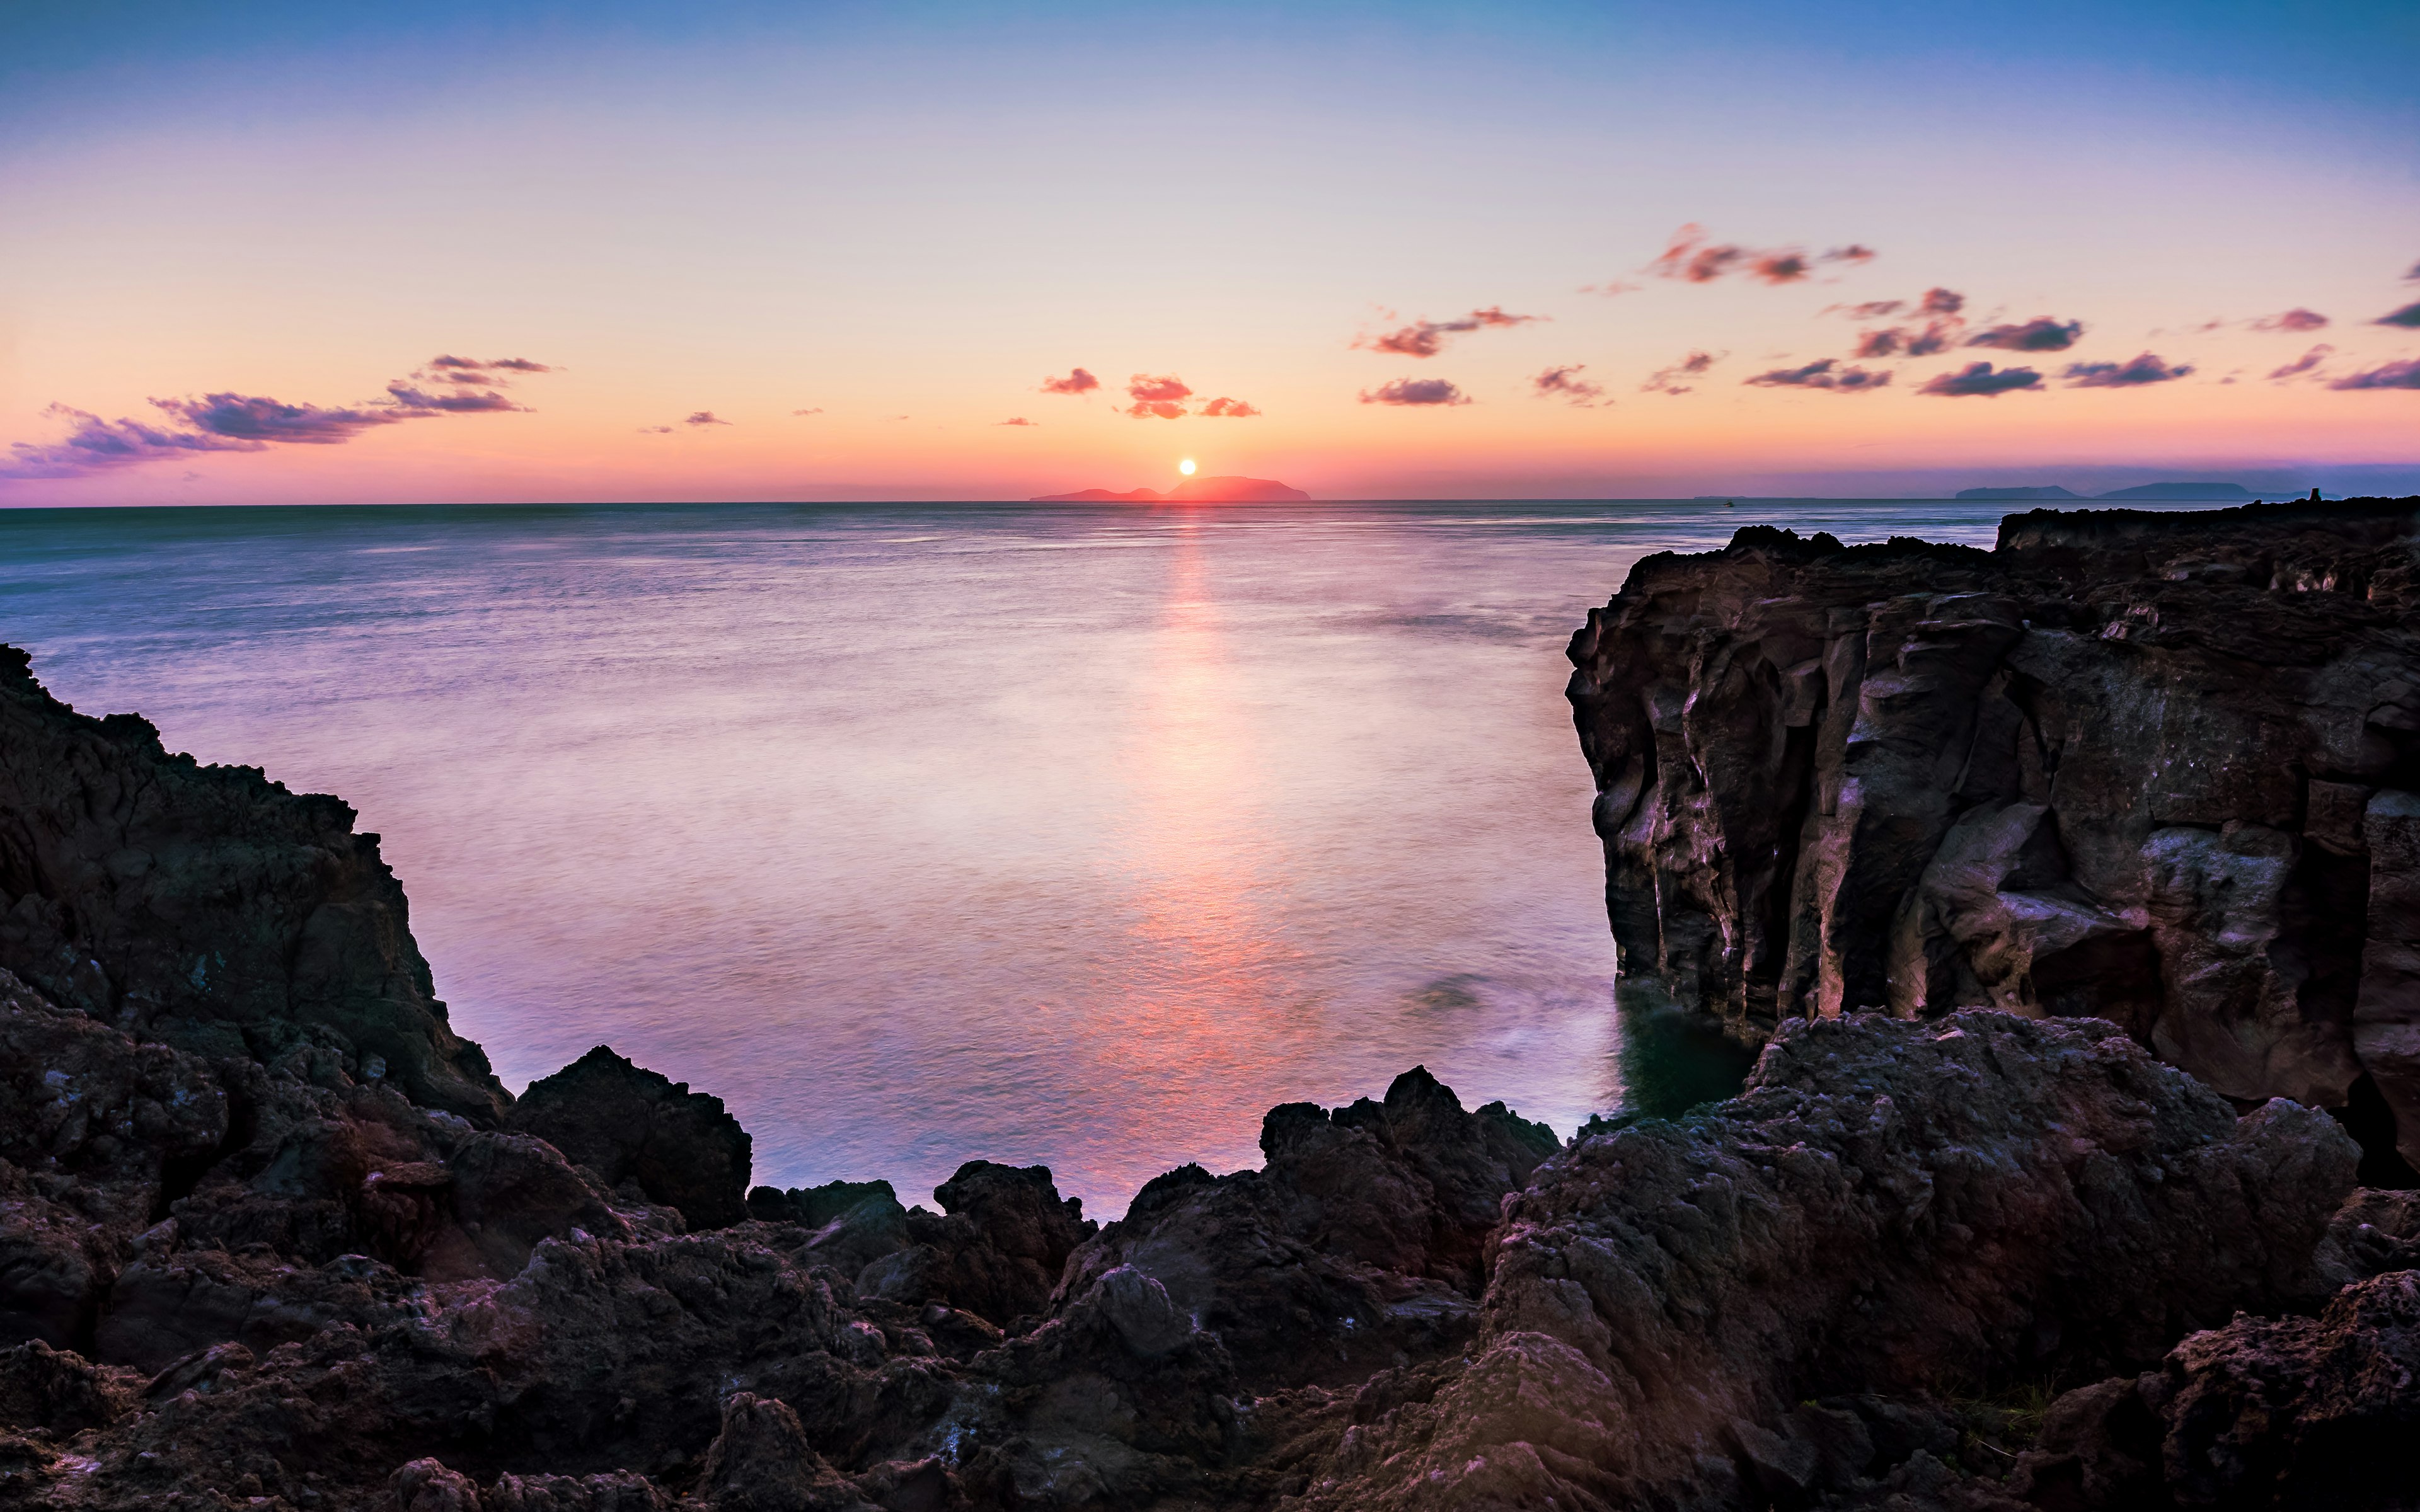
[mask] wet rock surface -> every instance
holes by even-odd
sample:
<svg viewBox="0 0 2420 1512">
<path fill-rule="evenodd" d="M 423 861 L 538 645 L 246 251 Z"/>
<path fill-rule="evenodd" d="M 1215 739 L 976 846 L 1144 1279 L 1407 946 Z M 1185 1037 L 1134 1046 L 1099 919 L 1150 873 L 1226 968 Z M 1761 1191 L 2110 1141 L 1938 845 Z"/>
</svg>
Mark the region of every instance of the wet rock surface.
<svg viewBox="0 0 2420 1512">
<path fill-rule="evenodd" d="M 1760 527 L 1714 554 L 1648 557 L 1573 641 L 1571 700 L 1597 784 L 1609 908 L 1628 992 L 1711 1014 L 1753 1044 L 1786 1018 L 1872 1009 L 1933 1015 L 1960 1006 L 2105 1018 L 2243 1106 L 2278 1095 L 2343 1111 L 2371 1149 L 2373 1175 L 2408 1180 L 2420 1149 L 2420 640 L 2419 499 L 2180 513 L 2040 511 L 2007 518 L 1992 552 L 1903 539 L 1856 548 Z"/>
<path fill-rule="evenodd" d="M 1473 1110 L 1419 1067 L 1374 1100 L 1270 1110 L 1257 1171 L 1171 1170 L 1105 1226 L 1059 1195 L 1047 1168 L 970 1161 L 923 1207 L 876 1181 L 746 1190 L 748 1138 L 717 1103 L 601 1050 L 514 1102 L 390 1069 L 482 1064 L 431 1012 L 381 1069 L 340 1024 L 288 1006 L 284 1020 L 149 1015 L 0 970 L 0 1507 L 541 1512 L 1199 1509 L 2396 1506 L 2420 1395 L 2420 1194 L 2356 1187 L 2356 1145 L 2306 1103 L 2233 1101 L 2146 1051 L 2125 1024 L 1986 1010 L 1776 1022 L 1743 1095 L 1675 1118 L 1600 1118 L 1569 1142 L 1497 1103 Z M 38 762 L 82 755 L 1 747 L 18 791 L 50 792 Z"/>
</svg>

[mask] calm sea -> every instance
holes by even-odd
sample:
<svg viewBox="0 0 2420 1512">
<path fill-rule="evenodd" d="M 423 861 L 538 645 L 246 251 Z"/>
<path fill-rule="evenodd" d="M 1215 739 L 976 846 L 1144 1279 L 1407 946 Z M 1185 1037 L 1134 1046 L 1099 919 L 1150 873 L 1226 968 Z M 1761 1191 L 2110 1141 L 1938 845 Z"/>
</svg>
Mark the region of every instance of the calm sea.
<svg viewBox="0 0 2420 1512">
<path fill-rule="evenodd" d="M 1377 1096 L 1399 1071 L 1422 1062 L 1473 1104 L 1500 1098 L 1563 1133 L 1668 1075 L 1619 1022 L 1588 780 L 1563 702 L 1566 638 L 1643 553 L 1714 547 L 1748 522 L 1989 543 L 2005 504 L 1835 501 L 1778 503 L 1613 502 L 1056 507 L 985 504 L 178 509 L 0 512 L 0 638 L 34 651 L 38 676 L 85 712 L 141 711 L 175 748 L 349 799 L 402 879 L 442 995 L 514 1089 L 601 1042 L 725 1101 L 754 1135 L 758 1180 L 890 1178 L 912 1202 L 968 1158 L 1046 1164 L 1097 1214 L 1118 1213 L 1140 1181 L 1190 1159 L 1220 1170 L 1256 1164 L 1260 1115 L 1277 1102 Z"/>
</svg>

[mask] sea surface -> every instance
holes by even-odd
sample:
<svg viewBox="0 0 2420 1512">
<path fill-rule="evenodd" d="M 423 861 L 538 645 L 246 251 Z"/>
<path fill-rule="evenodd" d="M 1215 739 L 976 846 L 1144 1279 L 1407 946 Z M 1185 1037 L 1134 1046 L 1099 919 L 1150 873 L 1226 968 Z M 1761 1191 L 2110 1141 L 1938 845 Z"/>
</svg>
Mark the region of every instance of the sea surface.
<svg viewBox="0 0 2420 1512">
<path fill-rule="evenodd" d="M 1645 553 L 1715 548 L 1747 523 L 1989 544 L 2005 503 L 1719 501 L 1111 506 L 982 504 L 225 508 L 0 512 L 0 639 L 29 648 L 49 688 L 85 712 L 140 711 L 174 748 L 349 800 L 409 890 L 412 925 L 454 1018 L 516 1090 L 600 1042 L 723 1100 L 754 1136 L 756 1180 L 783 1185 L 886 1177 L 915 1202 L 968 1158 L 1047 1165 L 1095 1216 L 1118 1214 L 1142 1180 L 1189 1160 L 1220 1171 L 1257 1165 L 1260 1115 L 1281 1101 L 1350 1102 L 1422 1063 L 1473 1105 L 1499 1099 L 1566 1135 L 1589 1114 L 1687 1096 L 1722 1072 L 1623 1028 L 1584 766 L 1563 696 L 1568 636 Z"/>
</svg>

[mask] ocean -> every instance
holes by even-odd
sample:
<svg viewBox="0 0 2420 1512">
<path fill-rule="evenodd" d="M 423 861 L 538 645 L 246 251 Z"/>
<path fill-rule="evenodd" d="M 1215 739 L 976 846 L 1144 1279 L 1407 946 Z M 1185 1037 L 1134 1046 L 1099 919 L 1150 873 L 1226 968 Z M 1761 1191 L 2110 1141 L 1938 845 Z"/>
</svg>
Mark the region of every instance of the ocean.
<svg viewBox="0 0 2420 1512">
<path fill-rule="evenodd" d="M 86 713 L 140 711 L 175 748 L 349 799 L 396 871 L 451 1016 L 516 1090 L 601 1043 L 724 1101 L 753 1135 L 757 1181 L 890 1179 L 912 1203 L 969 1158 L 1047 1165 L 1094 1216 L 1115 1216 L 1144 1180 L 1181 1164 L 1256 1166 L 1260 1115 L 1276 1103 L 1379 1097 L 1396 1073 L 1423 1063 L 1471 1105 L 1499 1099 L 1566 1135 L 1590 1114 L 1685 1100 L 1722 1071 L 1622 1024 L 1588 780 L 1563 697 L 1566 639 L 1642 554 L 1714 548 L 1747 523 L 1989 544 L 2008 504 L 1889 500 L 1055 506 L 971 503 L 0 510 L 0 639 L 28 648 L 47 687 Z"/>
</svg>

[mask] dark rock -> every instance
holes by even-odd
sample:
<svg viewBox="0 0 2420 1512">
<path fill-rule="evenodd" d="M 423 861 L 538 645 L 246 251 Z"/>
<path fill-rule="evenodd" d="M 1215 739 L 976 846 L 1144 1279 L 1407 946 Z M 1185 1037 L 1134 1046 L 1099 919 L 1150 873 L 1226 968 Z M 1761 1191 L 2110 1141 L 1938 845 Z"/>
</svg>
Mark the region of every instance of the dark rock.
<svg viewBox="0 0 2420 1512">
<path fill-rule="evenodd" d="M 1370 1424 L 1369 1467 L 1308 1498 L 1311 1507 L 1504 1504 L 1545 1490 L 1575 1502 L 1730 1504 L 1732 1476 L 1771 1495 L 1804 1495 L 1843 1450 L 1839 1424 L 1793 1418 L 1792 1405 L 1840 1391 L 1902 1396 L 1989 1376 L 2151 1365 L 2181 1331 L 2310 1297 L 2312 1250 L 2351 1181 L 2354 1148 L 2325 1116 L 2279 1100 L 2240 1120 L 2224 1101 L 2102 1024 L 2056 1024 L 1970 1011 L 1930 1025 L 1870 1015 L 1785 1026 L 1768 1047 L 1743 1098 L 1676 1123 L 1648 1120 L 1583 1140 L 1544 1165 L 1508 1207 L 1470 1366 L 1426 1402 Z M 1705 1462 L 1703 1445 L 1722 1442 L 1739 1458 L 1730 1468 Z"/>
<path fill-rule="evenodd" d="M 371 837 L 353 833 L 354 811 L 334 796 L 292 794 L 254 768 L 202 765 L 163 749 L 154 727 L 132 714 L 92 719 L 54 700 L 32 677 L 26 652 L 0 650 L 0 964 L 55 1001 L 141 1035 L 212 1055 L 250 1053 L 267 1061 L 299 1044 L 332 1043 L 356 1073 L 377 1064 L 416 1102 L 491 1123 L 506 1100 L 480 1050 L 454 1035 L 408 927 L 406 901 Z"/>
<path fill-rule="evenodd" d="M 2240 1103 L 2282 1096 L 2330 1108 L 2381 1098 L 2391 1128 L 2379 1154 L 2420 1161 L 2420 557 L 2412 539 L 2420 500 L 2178 513 L 2108 511 L 2010 516 L 1993 552 L 1901 540 L 1860 548 L 1755 527 L 1716 554 L 1648 557 L 1572 642 L 1571 701 L 1599 793 L 1593 818 L 1606 853 L 1608 905 L 1627 995 L 1702 1010 L 1754 1044 L 1784 1019 L 1870 1009 L 1932 1015 L 1960 1005 L 2104 1018 Z"/>
<path fill-rule="evenodd" d="M 2420 1272 L 2398 1271 L 2355 1284 L 2336 1297 L 2317 1319 L 2245 1319 L 2183 1340 L 2145 1391 L 2164 1427 L 2162 1466 L 2172 1501 L 2182 1506 L 2381 1507 L 2411 1505 L 2415 1492 L 2409 1450 L 2420 1427 Z"/>
<path fill-rule="evenodd" d="M 73 1352 L 55 1350 L 37 1339 L 0 1351 L 0 1423 L 61 1435 L 110 1426 L 134 1409 L 139 1376 L 95 1364 Z"/>
<path fill-rule="evenodd" d="M 796 1412 L 786 1403 L 737 1392 L 724 1402 L 721 1429 L 706 1457 L 702 1475 L 709 1503 L 716 1512 L 803 1512 L 861 1504 L 861 1500 L 812 1447 Z"/>
<path fill-rule="evenodd" d="M 749 1215 L 745 1198 L 752 1158 L 752 1139 L 716 1097 L 690 1091 L 688 1086 L 642 1069 L 601 1044 L 559 1072 L 531 1084 L 510 1110 L 508 1128 L 545 1140 L 612 1186 L 633 1180 L 650 1200 L 676 1208 L 693 1228 L 716 1228 L 744 1221 Z"/>
</svg>

